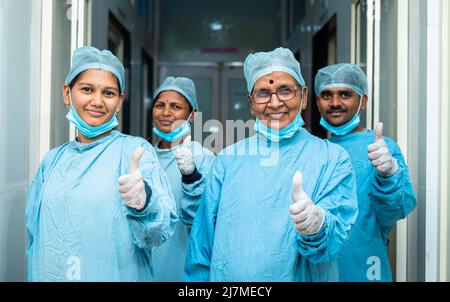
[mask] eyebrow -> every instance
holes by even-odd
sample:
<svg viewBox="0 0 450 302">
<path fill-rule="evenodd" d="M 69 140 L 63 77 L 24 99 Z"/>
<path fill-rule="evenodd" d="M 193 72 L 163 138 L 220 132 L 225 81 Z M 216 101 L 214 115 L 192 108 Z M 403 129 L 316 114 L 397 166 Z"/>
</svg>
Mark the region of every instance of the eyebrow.
<svg viewBox="0 0 450 302">
<path fill-rule="evenodd" d="M 285 88 L 290 88 L 294 87 L 294 88 L 298 86 L 296 84 L 282 83 L 281 85 L 276 88 L 276 89 Z M 267 87 L 263 87 L 255 90 L 266 90 L 270 91 L 271 89 Z"/>
<path fill-rule="evenodd" d="M 91 87 L 98 86 L 90 83 L 84 82 L 79 82 L 81 83 L 77 83 L 77 85 L 84 85 L 91 86 Z M 119 91 L 119 89 L 115 87 L 109 86 L 108 87 L 104 87 L 104 89 L 114 90 Z"/>
<path fill-rule="evenodd" d="M 348 88 L 342 88 L 344 89 L 340 89 L 334 92 L 338 93 L 354 93 L 354 91 L 352 89 Z M 333 91 L 329 89 L 326 89 L 322 91 L 321 94 L 324 93 L 332 93 Z"/>
<path fill-rule="evenodd" d="M 155 104 L 160 103 L 160 104 L 177 105 L 182 107 L 186 106 L 184 104 L 179 101 L 170 100 L 166 101 L 161 100 L 157 100 L 156 99 Z"/>
</svg>

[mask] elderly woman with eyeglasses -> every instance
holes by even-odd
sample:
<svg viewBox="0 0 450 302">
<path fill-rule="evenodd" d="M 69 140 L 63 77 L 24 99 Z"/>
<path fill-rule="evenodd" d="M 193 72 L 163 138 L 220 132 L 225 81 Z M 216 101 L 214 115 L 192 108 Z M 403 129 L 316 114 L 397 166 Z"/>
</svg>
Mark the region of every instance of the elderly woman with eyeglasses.
<svg viewBox="0 0 450 302">
<path fill-rule="evenodd" d="M 212 167 L 192 230 L 185 263 L 185 280 L 190 281 L 338 281 L 336 257 L 344 244 L 349 238 L 349 233 L 357 215 L 357 204 L 354 174 L 349 156 L 343 148 L 313 136 L 301 127 L 305 124 L 300 114 L 307 106 L 307 89 L 298 63 L 289 49 L 279 48 L 269 52 L 261 52 L 249 55 L 244 63 L 244 73 L 247 81 L 251 111 L 256 118 L 255 129 L 258 133 L 225 149 L 217 157 Z"/>
</svg>

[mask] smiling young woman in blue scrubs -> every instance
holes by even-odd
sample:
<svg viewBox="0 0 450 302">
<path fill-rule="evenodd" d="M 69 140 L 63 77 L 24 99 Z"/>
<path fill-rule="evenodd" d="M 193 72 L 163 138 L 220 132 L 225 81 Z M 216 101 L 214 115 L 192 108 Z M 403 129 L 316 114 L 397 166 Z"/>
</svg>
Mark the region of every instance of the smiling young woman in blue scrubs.
<svg viewBox="0 0 450 302">
<path fill-rule="evenodd" d="M 113 129 L 118 123 L 115 116 L 119 111 L 124 98 L 124 67 L 110 51 L 101 51 L 92 47 L 82 47 L 74 51 L 72 66 L 63 88 L 64 101 L 70 109 L 67 115 L 68 120 L 76 126 L 78 133 L 77 138 L 49 151 L 45 156 L 29 189 L 26 213 L 26 225 L 28 233 L 27 259 L 28 263 L 28 281 L 151 281 L 151 248 L 164 242 L 172 235 L 177 220 L 175 203 L 166 176 L 160 165 L 152 146 L 144 139 L 125 135 Z"/>
</svg>

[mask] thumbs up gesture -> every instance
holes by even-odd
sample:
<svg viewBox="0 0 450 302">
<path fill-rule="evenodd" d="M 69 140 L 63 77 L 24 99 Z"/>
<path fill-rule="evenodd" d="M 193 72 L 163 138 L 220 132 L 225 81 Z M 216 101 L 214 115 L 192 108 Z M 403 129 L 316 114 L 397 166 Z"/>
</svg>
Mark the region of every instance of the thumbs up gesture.
<svg viewBox="0 0 450 302">
<path fill-rule="evenodd" d="M 368 157 L 372 164 L 376 169 L 379 176 L 387 178 L 397 173 L 399 167 L 397 161 L 391 154 L 388 147 L 383 138 L 383 124 L 379 123 L 375 129 L 375 143 L 368 146 Z"/>
<path fill-rule="evenodd" d="M 325 213 L 323 209 L 319 206 L 314 204 L 309 197 L 303 190 L 303 181 L 301 172 L 297 171 L 293 178 L 293 188 L 291 196 L 293 203 L 290 207 L 290 215 L 293 222 L 298 232 L 302 235 L 313 235 L 319 232 L 324 222 L 325 217 Z"/>
<path fill-rule="evenodd" d="M 146 198 L 146 194 L 144 184 L 141 173 L 139 167 L 139 162 L 141 158 L 144 151 L 143 147 L 138 147 L 134 152 L 131 158 L 131 162 L 128 174 L 123 175 L 119 177 L 119 192 L 122 199 L 124 203 L 129 207 L 133 208 L 137 210 L 141 210 L 145 206 Z"/>
<path fill-rule="evenodd" d="M 195 168 L 195 164 L 192 152 L 190 148 L 191 141 L 191 137 L 189 134 L 184 140 L 183 145 L 178 147 L 175 152 L 175 155 L 177 162 L 178 167 L 180 171 L 183 175 L 190 175 L 194 172 Z"/>
</svg>

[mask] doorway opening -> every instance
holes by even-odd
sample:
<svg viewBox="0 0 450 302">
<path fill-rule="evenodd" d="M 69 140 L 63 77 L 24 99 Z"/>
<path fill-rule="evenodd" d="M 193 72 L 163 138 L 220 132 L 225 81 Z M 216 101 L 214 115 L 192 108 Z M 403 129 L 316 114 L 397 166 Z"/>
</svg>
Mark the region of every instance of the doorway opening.
<svg viewBox="0 0 450 302">
<path fill-rule="evenodd" d="M 314 90 L 314 82 L 315 76 L 320 69 L 328 65 L 336 64 L 337 42 L 337 18 L 335 14 L 313 38 L 313 62 L 312 75 L 313 83 L 311 88 L 312 94 L 311 92 L 312 97 L 310 109 L 310 124 L 309 126 L 312 134 L 322 138 L 327 138 L 327 131 L 320 124 L 321 116 L 316 103 L 316 97 Z"/>
<path fill-rule="evenodd" d="M 108 37 L 107 46 L 110 51 L 119 58 L 119 60 L 123 63 L 125 70 L 125 82 L 129 85 L 130 81 L 130 61 L 131 56 L 130 35 L 126 29 L 117 19 L 112 13 L 109 13 L 108 33 Z M 122 109 L 118 115 L 119 125 L 118 130 L 125 134 L 129 134 L 130 128 L 130 103 L 131 97 L 130 93 L 131 89 L 128 87 L 126 95 L 122 107 Z"/>
</svg>

